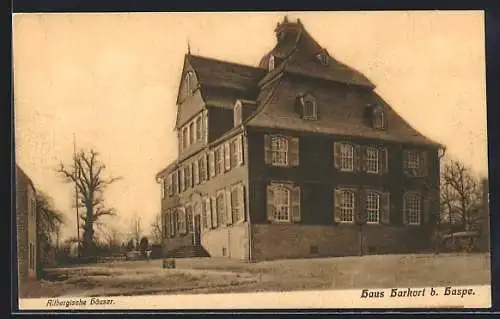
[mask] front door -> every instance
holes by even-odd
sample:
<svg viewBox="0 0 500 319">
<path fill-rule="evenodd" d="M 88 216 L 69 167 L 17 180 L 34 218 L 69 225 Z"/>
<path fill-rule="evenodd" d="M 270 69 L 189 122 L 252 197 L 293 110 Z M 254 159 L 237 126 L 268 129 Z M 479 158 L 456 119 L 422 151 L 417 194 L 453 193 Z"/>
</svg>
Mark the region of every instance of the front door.
<svg viewBox="0 0 500 319">
<path fill-rule="evenodd" d="M 200 215 L 195 215 L 194 218 L 194 225 L 193 240 L 193 244 L 194 246 L 199 245 L 201 244 L 200 240 L 201 230 L 201 224 Z"/>
</svg>

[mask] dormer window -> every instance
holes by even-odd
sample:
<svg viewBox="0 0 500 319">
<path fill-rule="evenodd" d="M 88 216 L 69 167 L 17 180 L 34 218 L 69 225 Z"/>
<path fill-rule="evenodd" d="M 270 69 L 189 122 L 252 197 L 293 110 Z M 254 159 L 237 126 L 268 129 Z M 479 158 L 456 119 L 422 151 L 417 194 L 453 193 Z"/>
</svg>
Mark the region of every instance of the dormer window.
<svg viewBox="0 0 500 319">
<path fill-rule="evenodd" d="M 192 86 L 191 88 L 192 79 L 192 74 L 191 72 L 187 72 L 185 77 L 185 81 L 186 91 L 189 95 L 192 91 Z"/>
<path fill-rule="evenodd" d="M 235 127 L 241 124 L 242 122 L 242 105 L 240 101 L 239 101 L 235 104 L 234 108 L 234 112 L 233 117 L 234 125 Z"/>
<path fill-rule="evenodd" d="M 300 98 L 301 102 L 301 104 L 300 102 L 302 109 L 302 118 L 308 120 L 317 120 L 317 105 L 316 101 L 314 97 L 310 95 L 306 95 Z"/>
<path fill-rule="evenodd" d="M 316 56 L 320 62 L 324 65 L 328 65 L 329 59 L 329 58 L 328 54 L 327 54 L 323 52 L 324 53 L 321 53 Z"/>
<path fill-rule="evenodd" d="M 273 55 L 271 55 L 269 59 L 268 66 L 268 70 L 270 71 L 274 70 L 275 66 L 275 59 Z"/>
<path fill-rule="evenodd" d="M 381 110 L 379 109 L 375 109 L 373 112 L 373 126 L 375 129 L 382 130 L 386 128 L 386 124 L 385 121 L 386 121 L 385 117 L 385 113 Z"/>
</svg>

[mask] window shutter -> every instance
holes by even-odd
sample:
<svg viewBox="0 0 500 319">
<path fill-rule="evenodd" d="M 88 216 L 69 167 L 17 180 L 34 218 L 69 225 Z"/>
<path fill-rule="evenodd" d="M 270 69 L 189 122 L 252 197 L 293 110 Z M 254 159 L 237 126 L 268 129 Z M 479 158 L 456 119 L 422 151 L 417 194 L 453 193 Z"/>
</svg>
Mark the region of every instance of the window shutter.
<svg viewBox="0 0 500 319">
<path fill-rule="evenodd" d="M 298 137 L 290 137 L 289 140 L 289 150 L 290 166 L 295 167 L 299 166 L 300 156 L 299 152 L 300 146 Z"/>
<path fill-rule="evenodd" d="M 180 191 L 184 191 L 185 189 L 185 185 L 184 170 L 182 167 L 179 171 Z"/>
<path fill-rule="evenodd" d="M 217 228 L 218 226 L 218 222 L 217 209 L 216 200 L 213 196 L 210 200 L 211 208 L 212 224 L 212 228 Z"/>
<path fill-rule="evenodd" d="M 226 203 L 227 203 L 225 212 L 226 214 L 226 225 L 231 225 L 233 222 L 232 211 L 231 194 L 230 190 L 226 190 L 225 197 Z"/>
<path fill-rule="evenodd" d="M 341 157 L 340 159 L 341 143 L 339 142 L 334 142 L 334 150 L 333 154 L 334 158 L 334 166 L 336 169 L 340 169 L 341 167 Z"/>
<path fill-rule="evenodd" d="M 205 110 L 203 113 L 203 130 L 202 132 L 205 143 L 208 143 L 208 110 Z"/>
<path fill-rule="evenodd" d="M 231 160 L 230 147 L 229 142 L 225 142 L 223 150 L 224 154 L 224 167 L 225 171 L 229 171 L 231 168 Z M 222 152 L 222 149 L 221 150 Z"/>
<path fill-rule="evenodd" d="M 189 233 L 193 231 L 193 208 L 192 206 L 188 206 L 186 210 L 186 233 Z"/>
<path fill-rule="evenodd" d="M 268 185 L 267 188 L 267 216 L 269 221 L 272 221 L 274 218 L 273 213 L 274 215 L 274 190 L 272 185 Z"/>
<path fill-rule="evenodd" d="M 366 190 L 362 189 L 359 189 L 357 193 L 357 203 L 355 200 L 354 207 L 354 222 L 359 222 L 357 221 L 364 223 L 366 220 Z"/>
<path fill-rule="evenodd" d="M 382 174 L 386 174 L 388 171 L 388 156 L 387 149 L 386 147 L 383 147 L 379 148 L 379 157 L 378 155 L 379 163 L 379 173 Z"/>
<path fill-rule="evenodd" d="M 165 214 L 165 220 L 166 224 L 164 237 L 170 237 L 171 235 L 171 215 L 170 210 L 166 210 L 168 211 Z"/>
<path fill-rule="evenodd" d="M 244 149 L 243 140 L 243 135 L 239 135 L 237 138 L 237 148 L 236 146 L 237 152 L 237 157 L 238 161 L 237 165 L 242 165 L 243 163 L 243 147 Z"/>
<path fill-rule="evenodd" d="M 402 218 L 402 223 L 404 224 L 408 224 L 408 219 L 407 212 L 408 214 L 406 207 L 406 195 L 404 195 L 403 197 L 403 201 Z"/>
<path fill-rule="evenodd" d="M 208 153 L 207 155 L 206 153 L 202 155 L 202 159 L 204 170 L 204 179 L 205 181 L 208 180 Z"/>
<path fill-rule="evenodd" d="M 272 162 L 272 156 L 271 141 L 271 137 L 267 134 L 265 134 L 264 137 L 264 148 L 265 152 L 264 156 L 265 164 L 271 164 Z"/>
<path fill-rule="evenodd" d="M 208 222 L 206 208 L 206 200 L 204 197 L 201 202 L 201 212 L 202 228 L 205 229 L 208 227 Z"/>
<path fill-rule="evenodd" d="M 409 175 L 408 166 L 409 151 L 407 150 L 403 150 L 402 154 L 403 160 L 403 171 L 405 175 Z"/>
<path fill-rule="evenodd" d="M 292 222 L 299 222 L 301 221 L 300 200 L 300 187 L 297 186 L 290 189 L 290 194 L 291 214 L 291 218 Z"/>
<path fill-rule="evenodd" d="M 238 194 L 241 205 L 241 209 L 239 211 L 238 221 L 243 221 L 245 220 L 246 212 L 245 192 L 245 187 L 242 185 L 240 185 Z"/>
<path fill-rule="evenodd" d="M 353 151 L 353 161 L 354 171 L 360 171 L 361 167 L 360 162 L 361 158 L 361 148 L 359 145 L 355 145 Z"/>
<path fill-rule="evenodd" d="M 340 213 L 341 201 L 342 201 L 341 192 L 339 189 L 335 189 L 334 192 L 334 221 L 337 222 L 341 222 L 341 217 Z"/>
<path fill-rule="evenodd" d="M 423 202 L 423 217 L 424 223 L 428 223 L 430 218 L 431 208 L 431 201 L 428 199 L 424 199 Z"/>
<path fill-rule="evenodd" d="M 368 147 L 366 146 L 362 146 L 360 147 L 360 151 L 361 169 L 364 172 L 368 171 L 367 170 L 367 153 Z"/>
<path fill-rule="evenodd" d="M 226 218 L 226 209 L 227 203 L 225 197 L 225 191 L 223 191 L 219 193 L 218 192 L 217 197 L 222 196 L 222 199 L 219 207 L 219 203 L 217 201 L 218 220 L 218 224 L 221 226 L 225 225 L 227 221 Z"/>
<path fill-rule="evenodd" d="M 193 163 L 193 170 L 194 184 L 197 185 L 200 183 L 199 169 L 198 160 L 195 160 Z"/>
<path fill-rule="evenodd" d="M 206 198 L 204 201 L 205 211 L 207 221 L 206 228 L 208 229 L 212 228 L 213 225 L 212 220 L 211 203 L 210 198 Z"/>
<path fill-rule="evenodd" d="M 215 155 L 213 150 L 208 153 L 209 162 L 209 166 L 210 176 L 211 178 L 215 177 Z"/>
<path fill-rule="evenodd" d="M 381 213 L 381 223 L 385 224 L 389 224 L 390 222 L 390 204 L 391 206 L 390 199 L 390 192 L 386 192 L 382 194 L 381 195 L 380 209 Z"/>
<path fill-rule="evenodd" d="M 427 176 L 428 169 L 427 152 L 428 151 L 423 151 L 420 153 L 419 160 L 420 160 L 419 167 L 419 176 Z"/>
</svg>

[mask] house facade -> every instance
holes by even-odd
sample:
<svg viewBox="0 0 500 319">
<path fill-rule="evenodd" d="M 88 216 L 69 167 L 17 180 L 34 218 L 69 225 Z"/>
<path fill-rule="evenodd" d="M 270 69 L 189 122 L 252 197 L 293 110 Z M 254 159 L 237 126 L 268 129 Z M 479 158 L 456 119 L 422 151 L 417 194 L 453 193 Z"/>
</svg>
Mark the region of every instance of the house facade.
<svg viewBox="0 0 500 319">
<path fill-rule="evenodd" d="M 16 218 L 17 240 L 17 254 L 18 276 L 20 288 L 29 280 L 37 279 L 39 270 L 38 263 L 37 221 L 36 204 L 36 190 L 31 180 L 20 167 L 16 164 L 16 173 L 15 177 L 16 183 Z"/>
<path fill-rule="evenodd" d="M 292 22 L 285 18 L 276 28 L 276 46 L 262 58 L 257 66 L 248 66 L 186 54 L 177 101 L 176 129 L 178 140 L 178 158 L 155 176 L 162 189 L 162 214 L 164 255 L 169 256 L 196 247 L 207 255 L 255 261 L 282 258 L 299 258 L 321 256 L 340 256 L 379 253 L 413 252 L 430 248 L 435 215 L 439 210 L 439 154 L 441 146 L 418 132 L 392 109 L 374 90 L 375 86 L 362 74 L 336 60 L 314 40 L 299 20 Z"/>
</svg>

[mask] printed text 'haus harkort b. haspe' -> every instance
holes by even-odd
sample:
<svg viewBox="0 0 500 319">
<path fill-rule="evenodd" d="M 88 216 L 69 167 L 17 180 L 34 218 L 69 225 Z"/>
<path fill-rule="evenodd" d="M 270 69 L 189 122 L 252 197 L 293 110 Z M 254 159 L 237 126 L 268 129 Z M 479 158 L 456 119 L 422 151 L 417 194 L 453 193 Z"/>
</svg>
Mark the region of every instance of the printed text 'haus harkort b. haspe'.
<svg viewBox="0 0 500 319">
<path fill-rule="evenodd" d="M 163 253 L 167 256 L 220 256 L 253 261 L 283 258 L 414 252 L 430 248 L 434 218 L 439 209 L 439 144 L 426 138 L 414 129 L 374 92 L 374 85 L 360 73 L 336 60 L 312 38 L 300 21 L 292 22 L 285 19 L 275 29 L 277 45 L 262 58 L 257 68 L 188 54 L 185 58 L 177 102 L 176 130 L 179 143 L 179 154 L 177 159 L 156 175 L 162 186 Z"/>
</svg>

